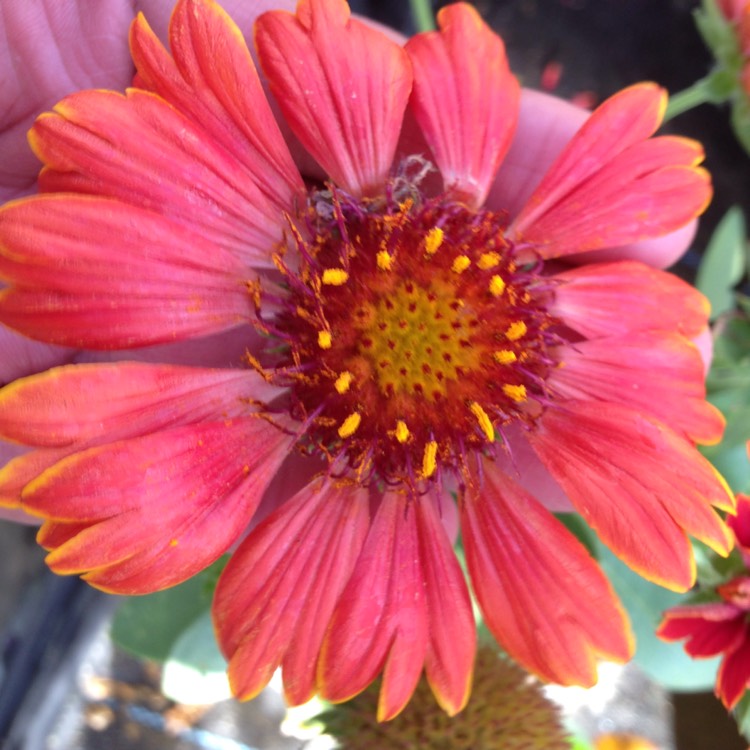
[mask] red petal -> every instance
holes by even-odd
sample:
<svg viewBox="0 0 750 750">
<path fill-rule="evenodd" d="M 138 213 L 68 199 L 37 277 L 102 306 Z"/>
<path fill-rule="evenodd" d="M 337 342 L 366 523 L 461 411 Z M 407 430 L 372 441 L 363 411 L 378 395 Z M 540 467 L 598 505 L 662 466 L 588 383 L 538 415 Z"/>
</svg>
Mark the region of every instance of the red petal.
<svg viewBox="0 0 750 750">
<path fill-rule="evenodd" d="M 427 651 L 428 635 L 426 592 L 419 546 L 418 516 L 406 495 L 390 493 L 383 496 L 356 566 L 334 612 L 322 651 L 318 678 L 322 696 L 334 702 L 345 701 L 362 691 L 383 669 L 383 679 L 378 710 L 378 721 L 392 719 L 405 707 L 419 680 Z"/>
<path fill-rule="evenodd" d="M 350 17 L 348 5 L 342 0 L 299 0 L 296 16 L 280 10 L 265 13 L 256 21 L 255 40 L 262 67 L 269 80 L 271 90 L 296 136 L 336 183 L 354 194 L 381 192 L 393 159 L 412 82 L 411 68 L 406 54 L 401 47 L 382 33 Z"/>
<path fill-rule="evenodd" d="M 255 67 L 240 30 L 217 3 L 194 0 L 180 0 L 174 9 L 169 31 L 173 60 L 161 44 L 141 14 L 133 23 L 130 36 L 131 51 L 138 71 L 138 83 L 154 91 L 203 131 L 203 139 L 228 156 L 244 173 L 241 184 L 252 181 L 259 200 L 248 215 L 264 214 L 268 233 L 277 237 L 279 214 L 285 210 L 291 210 L 296 196 L 301 194 L 304 187 L 263 91 Z M 255 230 L 264 231 L 260 225 Z"/>
<path fill-rule="evenodd" d="M 420 546 L 420 556 L 425 584 L 429 637 L 425 663 L 426 677 L 440 706 L 452 717 L 463 709 L 469 697 L 476 646 L 476 626 L 465 578 L 449 540 L 439 513 L 437 499 L 425 498 L 414 503 Z"/>
<path fill-rule="evenodd" d="M 294 705 L 310 700 L 315 690 L 316 667 L 321 644 L 334 607 L 351 572 L 366 535 L 369 521 L 369 499 L 366 492 L 324 479 L 306 487 L 254 530 L 233 555 L 220 579 L 215 595 L 213 613 L 220 645 L 229 662 L 229 675 L 234 693 L 241 699 L 250 699 L 259 693 L 282 662 L 286 697 Z"/>
<path fill-rule="evenodd" d="M 596 400 L 619 403 L 652 416 L 696 442 L 714 444 L 722 438 L 724 419 L 720 412 L 705 400 L 704 365 L 699 351 L 691 342 L 679 334 L 651 331 L 631 334 L 627 336 L 579 342 L 560 348 L 560 355 L 563 366 L 554 371 L 549 381 L 550 388 L 562 397 L 573 399 Z"/>
<path fill-rule="evenodd" d="M 735 516 L 731 516 L 727 518 L 727 523 L 732 530 L 740 547 L 744 549 L 746 553 L 750 550 L 750 497 L 744 494 L 738 493 L 736 497 L 737 501 L 737 511 Z"/>
<path fill-rule="evenodd" d="M 750 635 L 746 627 L 745 638 L 739 647 L 725 657 L 720 666 L 717 676 L 715 693 L 728 710 L 732 710 L 741 699 L 750 682 Z"/>
<path fill-rule="evenodd" d="M 687 638 L 684 648 L 687 653 L 694 658 L 711 657 L 733 650 L 739 645 L 745 635 L 744 612 L 728 605 L 718 603 L 684 608 L 678 607 L 671 609 L 664 613 L 664 620 L 656 631 L 657 635 L 665 640 L 672 641 Z M 713 608 L 721 608 L 724 612 L 704 612 Z"/>
<path fill-rule="evenodd" d="M 293 210 L 293 194 L 287 189 L 284 198 L 271 201 L 232 152 L 218 144 L 196 121 L 188 119 L 154 94 L 131 89 L 126 96 L 106 91 L 84 91 L 71 95 L 56 105 L 54 114 L 46 114 L 39 118 L 30 132 L 30 139 L 36 153 L 47 166 L 40 180 L 42 191 L 78 192 L 115 198 L 162 215 L 187 228 L 197 237 L 226 249 L 248 266 L 272 266 L 271 254 L 275 245 L 281 241 L 284 227 L 283 212 Z"/>
<path fill-rule="evenodd" d="M 734 500 L 725 483 L 708 461 L 700 455 L 693 445 L 661 424 L 625 407 L 610 403 L 571 401 L 562 408 L 549 408 L 529 439 L 541 460 L 567 493 L 577 509 L 597 532 L 604 542 L 631 567 L 644 577 L 674 590 L 684 591 L 691 587 L 695 578 L 695 565 L 686 533 L 693 535 L 721 554 L 727 555 L 732 546 L 731 533 L 710 505 L 731 510 Z"/>
<path fill-rule="evenodd" d="M 707 299 L 693 287 L 672 274 L 652 268 L 637 262 L 624 261 L 588 265 L 566 271 L 553 277 L 560 283 L 556 290 L 551 312 L 557 315 L 570 327 L 589 338 L 621 336 L 640 331 L 657 330 L 678 332 L 691 339 L 706 329 L 710 309 Z"/>
<path fill-rule="evenodd" d="M 268 385 L 254 372 L 238 369 L 209 369 L 122 362 L 113 364 L 67 365 L 16 381 L 0 391 L 0 433 L 6 438 L 31 445 L 46 447 L 62 447 L 93 440 L 109 442 L 183 424 L 246 415 L 250 410 L 249 399 L 270 400 L 280 391 Z"/>
<path fill-rule="evenodd" d="M 483 21 L 477 11 L 467 4 L 455 4 L 442 9 L 437 15 L 441 31 L 416 35 L 407 43 L 406 48 L 414 67 L 414 87 L 411 106 L 443 176 L 444 184 L 456 198 L 476 207 L 481 206 L 514 134 L 519 104 L 520 87 L 509 69 L 503 42 Z"/>
<path fill-rule="evenodd" d="M 558 257 L 566 254 L 605 247 L 614 247 L 667 233 L 684 225 L 704 210 L 711 196 L 710 179 L 705 171 L 696 167 L 703 155 L 700 145 L 687 139 L 661 138 L 644 144 L 661 122 L 666 102 L 666 92 L 654 84 L 640 84 L 623 90 L 602 104 L 576 134 L 552 166 L 511 227 L 519 240 L 532 244 L 545 257 Z"/>
<path fill-rule="evenodd" d="M 22 490 L 29 482 L 70 453 L 70 448 L 61 450 L 39 450 L 17 456 L 6 463 L 0 470 L 0 507 L 9 508 L 20 508 Z"/>
<path fill-rule="evenodd" d="M 109 199 L 67 195 L 49 195 L 8 203 L 0 212 L 0 275 L 17 285 L 0 293 L 0 320 L 31 337 L 81 348 L 124 348 L 177 340 L 220 331 L 247 321 L 253 314 L 245 283 L 248 272 L 232 254 L 197 238 L 188 228 L 146 211 Z"/>
<path fill-rule="evenodd" d="M 47 562 L 57 573 L 82 573 L 89 582 L 105 590 L 120 593 L 143 593 L 173 585 L 193 575 L 219 557 L 237 537 L 249 521 L 265 489 L 287 452 L 291 439 L 263 419 L 247 418 L 230 421 L 187 426 L 93 448 L 64 458 L 28 485 L 23 494 L 23 507 L 54 522 L 73 524 L 78 532 L 50 553 Z"/>
<path fill-rule="evenodd" d="M 467 563 L 473 587 L 489 628 L 512 657 L 541 678 L 564 684 L 593 685 L 597 680 L 596 661 L 600 657 L 624 662 L 632 655 L 633 645 L 626 618 L 606 578 L 581 544 L 544 508 L 528 493 L 485 461 L 482 486 L 468 490 L 462 506 L 462 527 Z"/>
</svg>

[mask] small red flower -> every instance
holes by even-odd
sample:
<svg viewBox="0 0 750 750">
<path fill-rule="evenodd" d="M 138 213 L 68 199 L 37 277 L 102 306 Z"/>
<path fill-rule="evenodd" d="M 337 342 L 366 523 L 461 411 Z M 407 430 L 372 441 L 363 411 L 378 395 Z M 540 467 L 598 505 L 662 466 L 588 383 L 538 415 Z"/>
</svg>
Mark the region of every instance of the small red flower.
<svg viewBox="0 0 750 750">
<path fill-rule="evenodd" d="M 695 658 L 705 658 L 723 655 L 716 682 L 715 693 L 729 710 L 736 706 L 750 682 L 750 575 L 741 575 L 715 588 L 721 601 L 674 607 L 665 612 L 663 621 L 656 632 L 663 639 L 671 641 L 686 639 L 684 646 L 686 653 Z M 727 521 L 732 530 L 746 566 L 750 569 L 750 496 L 737 494 L 737 517 L 729 517 Z"/>
<path fill-rule="evenodd" d="M 217 633 L 237 696 L 254 697 L 281 664 L 288 700 L 302 703 L 317 691 L 332 701 L 347 700 L 383 673 L 379 718 L 391 718 L 402 709 L 424 672 L 441 706 L 453 714 L 468 700 L 476 635 L 469 593 L 448 532 L 457 500 L 469 575 L 488 626 L 512 656 L 546 680 L 593 684 L 597 658 L 628 659 L 632 646 L 626 618 L 607 581 L 583 547 L 544 506 L 546 486 L 582 513 L 607 544 L 640 573 L 671 588 L 687 590 L 695 577 L 688 533 L 726 554 L 731 535 L 713 508 L 733 507 L 725 486 L 694 445 L 720 439 L 723 419 L 704 399 L 702 360 L 690 340 L 707 326 L 706 299 L 676 277 L 632 261 L 563 265 L 566 256 L 657 237 L 685 225 L 704 209 L 712 193 L 699 144 L 677 137 L 651 137 L 663 118 L 666 93 L 651 83 L 626 89 L 599 106 L 563 151 L 518 214 L 485 201 L 515 131 L 520 86 L 509 71 L 502 42 L 467 4 L 442 9 L 439 32 L 417 35 L 404 48 L 351 16 L 344 0 L 301 0 L 296 13 L 268 12 L 255 25 L 257 54 L 286 124 L 328 177 L 326 184 L 305 185 L 269 106 L 240 31 L 211 0 L 179 0 L 170 25 L 171 56 L 139 15 L 130 32 L 136 85 L 125 94 L 89 90 L 71 95 L 36 121 L 30 142 L 44 163 L 38 196 L 8 204 L 0 213 L 0 274 L 12 285 L 0 295 L 0 320 L 33 338 L 92 349 L 123 350 L 183 340 L 205 347 L 205 336 L 223 331 L 245 351 L 243 368 L 121 362 L 62 367 L 9 385 L 0 396 L 0 433 L 37 450 L 12 461 L 0 475 L 1 501 L 43 518 L 39 539 L 55 572 L 79 574 L 102 590 L 139 594 L 176 584 L 208 565 L 238 540 L 265 497 L 261 521 L 240 544 L 219 581 L 214 608 Z M 414 153 L 398 145 L 407 111 L 427 141 Z"/>
</svg>

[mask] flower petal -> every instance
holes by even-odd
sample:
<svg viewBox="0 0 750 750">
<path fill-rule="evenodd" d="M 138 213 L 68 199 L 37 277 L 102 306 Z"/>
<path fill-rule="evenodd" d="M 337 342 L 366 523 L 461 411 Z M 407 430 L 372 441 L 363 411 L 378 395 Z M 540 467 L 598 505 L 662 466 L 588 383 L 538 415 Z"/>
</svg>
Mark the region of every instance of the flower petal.
<svg viewBox="0 0 750 750">
<path fill-rule="evenodd" d="M 382 33 L 350 17 L 349 6 L 342 0 L 299 0 L 296 16 L 280 10 L 263 14 L 256 23 L 255 39 L 262 67 L 269 80 L 270 88 L 295 135 L 337 184 L 355 195 L 381 192 L 393 159 L 412 82 L 411 68 L 408 57 L 401 47 Z"/>
<path fill-rule="evenodd" d="M 477 207 L 483 204 L 499 166 L 509 146 L 515 129 L 521 88 L 509 69 L 503 42 L 484 22 L 475 9 L 463 2 L 443 8 L 437 13 L 441 31 L 417 34 L 405 46 L 414 67 L 414 86 L 411 102 L 418 123 L 433 153 L 447 189 L 458 199 Z"/>
<path fill-rule="evenodd" d="M 597 680 L 596 658 L 624 661 L 633 653 L 633 643 L 625 615 L 604 575 L 582 546 L 554 516 L 518 485 L 485 460 L 482 486 L 468 490 L 462 506 L 462 527 L 467 563 L 473 587 L 488 626 L 500 643 L 514 659 L 543 679 L 565 684 L 592 686 Z"/>
<path fill-rule="evenodd" d="M 691 587 L 695 579 L 695 565 L 686 533 L 693 535 L 721 554 L 728 555 L 733 541 L 729 530 L 712 508 L 733 509 L 734 499 L 722 478 L 693 445 L 660 423 L 626 407 L 611 403 L 570 401 L 562 408 L 549 408 L 529 438 L 539 457 L 566 492 L 577 509 L 608 546 L 640 575 L 673 590 L 684 591 Z"/>
<path fill-rule="evenodd" d="M 322 650 L 318 678 L 322 696 L 333 702 L 346 701 L 363 690 L 383 670 L 383 679 L 378 708 L 378 721 L 392 719 L 405 707 L 419 680 L 427 651 L 428 629 L 425 584 L 419 550 L 418 516 L 405 494 L 389 493 L 383 496 L 353 573 L 334 612 Z"/>
<path fill-rule="evenodd" d="M 76 533 L 48 554 L 47 562 L 55 572 L 84 574 L 85 579 L 103 590 L 120 593 L 143 593 L 168 587 L 188 578 L 218 558 L 240 534 L 251 517 L 265 489 L 289 450 L 291 439 L 267 421 L 253 417 L 181 427 L 89 449 L 63 459 L 25 487 L 22 508 L 49 521 L 74 525 Z"/>
<path fill-rule="evenodd" d="M 17 285 L 0 292 L 0 321 L 33 338 L 83 348 L 124 348 L 171 341 L 222 331 L 252 318 L 251 300 L 245 287 L 247 272 L 229 252 L 196 237 L 190 229 L 153 213 L 109 199 L 69 195 L 48 195 L 12 202 L 0 210 L 0 276 Z"/>
<path fill-rule="evenodd" d="M 232 151 L 222 148 L 196 121 L 188 119 L 153 93 L 130 89 L 126 96 L 111 91 L 84 91 L 70 95 L 55 106 L 54 112 L 41 115 L 30 132 L 30 141 L 37 155 L 46 165 L 40 178 L 40 188 L 47 192 L 74 192 L 111 197 L 165 216 L 191 230 L 193 234 L 232 253 L 246 266 L 272 267 L 271 255 L 275 245 L 281 241 L 284 229 L 283 212 L 293 209 L 293 196 L 288 189 L 284 198 L 270 201 Z"/>
<path fill-rule="evenodd" d="M 439 704 L 451 717 L 464 708 L 469 697 L 476 646 L 476 626 L 465 578 L 449 540 L 440 515 L 437 499 L 428 497 L 414 503 L 420 547 L 420 558 L 425 584 L 429 637 L 425 663 L 426 677 Z"/>
<path fill-rule="evenodd" d="M 664 613 L 664 619 L 655 633 L 664 640 L 672 641 L 688 638 L 683 648 L 693 658 L 710 657 L 733 650 L 738 646 L 745 635 L 744 612 L 731 605 L 718 603 L 671 608 Z"/>
<path fill-rule="evenodd" d="M 745 638 L 738 648 L 727 655 L 720 665 L 716 682 L 715 693 L 728 710 L 732 710 L 741 699 L 750 682 L 750 636 L 745 625 Z"/>
<path fill-rule="evenodd" d="M 0 468 L 0 507 L 7 508 L 20 508 L 22 490 L 27 484 L 61 459 L 70 454 L 70 449 L 45 449 L 33 451 L 14 457 Z"/>
<path fill-rule="evenodd" d="M 734 534 L 739 546 L 742 550 L 744 555 L 750 555 L 750 497 L 744 494 L 737 493 L 737 512 L 735 516 L 731 516 L 727 518 L 727 523 L 732 530 Z"/>
<path fill-rule="evenodd" d="M 724 419 L 720 412 L 705 400 L 704 367 L 700 353 L 693 343 L 677 333 L 647 331 L 616 337 L 577 342 L 560 348 L 560 359 L 563 365 L 555 370 L 548 381 L 551 389 L 563 398 L 606 401 L 622 404 L 654 417 L 696 442 L 714 444 L 722 438 Z"/>
<path fill-rule="evenodd" d="M 110 442 L 184 424 L 246 415 L 251 409 L 250 400 L 271 400 L 280 391 L 267 384 L 255 372 L 238 369 L 210 369 L 128 362 L 110 364 L 67 365 L 16 381 L 0 391 L 0 434 L 5 438 L 40 447 L 67 447 L 77 443 Z"/>
<path fill-rule="evenodd" d="M 369 522 L 369 499 L 366 491 L 336 484 L 334 480 L 324 479 L 307 486 L 255 529 L 233 555 L 219 581 L 214 601 L 213 614 L 220 645 L 229 662 L 229 676 L 234 694 L 242 700 L 256 697 L 282 662 L 286 698 L 293 706 L 309 700 L 315 691 L 316 667 L 321 644 L 333 610 L 352 570 L 365 538 Z"/>
<path fill-rule="evenodd" d="M 711 197 L 710 177 L 696 165 L 704 158 L 700 145 L 690 140 L 668 137 L 646 142 L 662 121 L 667 92 L 654 84 L 639 84 L 620 91 L 599 107 L 562 152 L 511 226 L 510 231 L 520 241 L 531 244 L 544 257 L 554 257 L 606 247 L 614 247 L 662 235 L 681 227 L 704 210 Z"/>
<path fill-rule="evenodd" d="M 707 299 L 692 286 L 675 276 L 637 262 L 624 261 L 588 265 L 562 272 L 553 277 L 559 282 L 550 311 L 561 318 L 565 324 L 588 338 L 622 336 L 639 331 L 658 330 L 678 332 L 689 338 L 695 337 L 706 328 L 710 309 Z"/>
<path fill-rule="evenodd" d="M 224 165 L 230 159 L 232 166 L 234 189 L 247 191 L 247 197 L 253 196 L 253 205 L 246 206 L 245 243 L 250 222 L 260 241 L 264 235 L 271 241 L 280 240 L 282 227 L 279 221 L 282 212 L 292 210 L 295 198 L 303 192 L 303 184 L 265 96 L 252 59 L 239 29 L 217 3 L 200 0 L 182 0 L 175 6 L 169 30 L 173 59 L 159 41 L 141 14 L 133 23 L 130 36 L 131 51 L 137 70 L 137 84 L 152 90 L 181 113 L 201 132 L 200 141 L 211 144 L 213 151 L 222 153 L 216 165 Z"/>
</svg>

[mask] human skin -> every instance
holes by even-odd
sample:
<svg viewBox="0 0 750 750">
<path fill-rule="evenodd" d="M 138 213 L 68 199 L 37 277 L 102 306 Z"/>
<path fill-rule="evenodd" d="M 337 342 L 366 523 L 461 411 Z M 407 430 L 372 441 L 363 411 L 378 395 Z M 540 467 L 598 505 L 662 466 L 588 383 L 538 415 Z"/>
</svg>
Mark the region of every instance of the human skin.
<svg viewBox="0 0 750 750">
<path fill-rule="evenodd" d="M 164 40 L 173 0 L 70 0 L 62 4 L 57 0 L 0 0 L 0 203 L 33 194 L 40 164 L 26 143 L 26 133 L 36 117 L 72 91 L 89 88 L 123 89 L 130 85 L 134 71 L 128 47 L 128 29 L 137 12 L 143 12 L 155 32 Z M 517 133 L 487 200 L 488 208 L 507 209 L 512 216 L 521 206 L 562 147 L 587 117 L 586 112 L 564 101 L 541 93 L 527 90 L 523 92 Z M 197 345 L 168 345 L 128 352 L 86 352 L 32 341 L 0 325 L 0 385 L 63 363 L 134 359 L 152 361 L 225 366 L 229 362 L 240 362 L 249 333 L 242 329 L 210 337 Z M 670 235 L 628 247 L 595 253 L 603 259 L 630 257 L 664 268 L 680 257 L 692 239 L 695 227 L 694 223 Z M 221 4 L 251 41 L 253 22 L 260 13 L 272 8 L 293 8 L 294 3 L 281 0 L 223 0 Z M 0 466 L 24 449 L 0 441 Z M 292 142 L 293 153 L 300 154 L 299 163 L 304 173 L 315 169 Z M 405 132 L 404 139 L 422 149 L 418 134 Z M 0 517 L 29 520 L 15 511 L 5 511 Z"/>
</svg>

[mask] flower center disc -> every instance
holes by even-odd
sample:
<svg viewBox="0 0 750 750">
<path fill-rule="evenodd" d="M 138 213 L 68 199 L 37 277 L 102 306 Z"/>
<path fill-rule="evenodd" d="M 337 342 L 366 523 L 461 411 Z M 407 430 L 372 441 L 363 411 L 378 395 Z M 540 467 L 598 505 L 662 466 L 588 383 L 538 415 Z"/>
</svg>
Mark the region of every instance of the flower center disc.
<svg viewBox="0 0 750 750">
<path fill-rule="evenodd" d="M 292 392 L 291 415 L 305 425 L 307 439 L 334 459 L 344 456 L 360 481 L 380 481 L 412 487 L 465 468 L 469 451 L 489 449 L 502 428 L 515 421 L 532 422 L 538 415 L 546 377 L 554 363 L 549 356 L 554 320 L 547 311 L 551 288 L 532 263 L 520 268 L 499 215 L 442 199 L 424 200 L 413 188 L 405 197 L 360 201 L 337 192 L 313 194 L 307 225 L 311 240 L 292 230 L 302 263 L 298 272 L 286 267 L 283 257 L 276 259 L 289 287 L 288 303 L 269 331 L 289 344 L 288 358 L 276 372 Z"/>
</svg>

